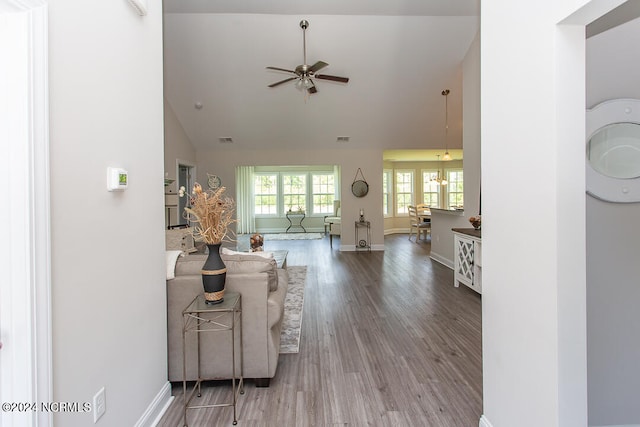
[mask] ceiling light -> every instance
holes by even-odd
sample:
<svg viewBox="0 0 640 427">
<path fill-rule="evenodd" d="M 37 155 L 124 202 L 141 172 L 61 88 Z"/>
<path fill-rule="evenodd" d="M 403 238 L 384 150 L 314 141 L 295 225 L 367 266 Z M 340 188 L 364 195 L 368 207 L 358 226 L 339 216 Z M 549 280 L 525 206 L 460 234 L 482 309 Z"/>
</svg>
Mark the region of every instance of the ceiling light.
<svg viewBox="0 0 640 427">
<path fill-rule="evenodd" d="M 443 176 L 442 180 L 440 177 L 440 173 L 439 164 L 438 167 L 437 176 L 434 177 L 432 174 L 430 181 L 433 182 L 435 182 L 443 186 L 445 186 L 449 183 L 447 181 Z M 438 162 L 440 162 L 440 155 L 437 155 L 438 159 Z"/>
<path fill-rule="evenodd" d="M 443 161 L 448 161 L 452 160 L 452 158 L 448 151 L 448 96 L 450 92 L 449 88 L 444 90 L 442 91 L 442 95 L 445 96 L 445 153 L 443 157 Z M 442 185 L 446 185 L 446 182 Z"/>
</svg>

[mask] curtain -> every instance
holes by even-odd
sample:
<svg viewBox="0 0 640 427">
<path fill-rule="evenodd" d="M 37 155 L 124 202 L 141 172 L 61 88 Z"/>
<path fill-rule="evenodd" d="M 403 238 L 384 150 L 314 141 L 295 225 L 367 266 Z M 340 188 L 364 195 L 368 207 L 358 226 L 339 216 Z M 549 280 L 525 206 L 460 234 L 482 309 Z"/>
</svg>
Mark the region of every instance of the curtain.
<svg viewBox="0 0 640 427">
<path fill-rule="evenodd" d="M 238 222 L 237 225 L 237 234 L 256 233 L 254 210 L 254 197 L 253 193 L 254 177 L 254 166 L 237 166 L 235 171 L 236 175 L 236 198 L 237 204 L 236 209 Z"/>
<path fill-rule="evenodd" d="M 334 165 L 335 192 L 334 199 L 335 200 L 340 200 L 341 198 L 341 169 L 340 165 Z"/>
</svg>

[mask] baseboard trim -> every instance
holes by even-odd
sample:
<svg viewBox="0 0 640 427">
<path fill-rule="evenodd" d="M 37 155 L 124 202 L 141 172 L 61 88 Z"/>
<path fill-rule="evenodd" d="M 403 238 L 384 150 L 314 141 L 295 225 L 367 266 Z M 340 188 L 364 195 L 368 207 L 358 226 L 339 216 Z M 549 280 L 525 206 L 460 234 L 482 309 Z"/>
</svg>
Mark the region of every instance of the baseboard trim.
<svg viewBox="0 0 640 427">
<path fill-rule="evenodd" d="M 350 244 L 352 245 L 341 245 L 339 250 L 342 252 L 363 252 L 365 253 L 369 251 L 367 251 L 363 249 L 356 249 L 356 245 Z M 383 251 L 386 249 L 385 248 L 384 244 L 375 244 L 371 246 L 371 251 Z"/>
<path fill-rule="evenodd" d="M 479 421 L 479 427 L 493 427 L 485 415 L 482 415 Z"/>
<path fill-rule="evenodd" d="M 432 252 L 431 251 L 430 258 L 433 260 L 453 270 L 454 266 L 453 261 L 446 258 L 436 253 Z"/>
<path fill-rule="evenodd" d="M 286 228 L 276 227 L 278 228 L 260 228 L 256 233 L 263 234 L 280 234 L 286 232 Z M 323 227 L 311 227 L 305 225 L 305 229 L 308 234 L 312 232 L 325 234 L 325 231 Z M 291 229 L 290 233 L 301 233 L 306 232 L 302 229 L 294 225 Z M 255 233 L 242 233 L 240 234 L 246 234 L 250 235 Z"/>
<path fill-rule="evenodd" d="M 168 408 L 174 398 L 171 393 L 171 383 L 167 381 L 163 386 L 134 426 L 137 427 L 153 427 L 157 425 Z"/>
<path fill-rule="evenodd" d="M 384 231 L 384 235 L 399 234 L 407 234 L 411 231 L 410 230 L 409 228 L 392 228 L 390 229 L 385 229 Z"/>
</svg>

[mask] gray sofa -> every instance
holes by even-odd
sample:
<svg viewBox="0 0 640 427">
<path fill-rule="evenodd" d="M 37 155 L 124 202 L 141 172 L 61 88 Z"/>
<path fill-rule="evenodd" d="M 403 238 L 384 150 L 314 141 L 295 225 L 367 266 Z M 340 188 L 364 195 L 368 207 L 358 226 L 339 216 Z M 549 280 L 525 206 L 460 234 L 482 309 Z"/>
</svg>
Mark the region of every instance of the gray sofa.
<svg viewBox="0 0 640 427">
<path fill-rule="evenodd" d="M 244 378 L 255 379 L 258 386 L 269 386 L 269 380 L 275 376 L 279 355 L 280 339 L 285 299 L 288 283 L 288 277 L 286 269 L 278 267 L 275 259 L 248 253 L 238 253 L 228 254 L 220 253 L 227 267 L 225 291 L 239 292 L 242 296 L 242 333 Z M 169 381 L 183 381 L 182 327 L 183 323 L 182 312 L 197 295 L 203 292 L 202 280 L 200 271 L 207 256 L 202 254 L 194 254 L 179 257 L 175 265 L 175 278 L 167 281 L 168 360 Z M 232 367 L 230 351 L 231 339 L 230 333 L 217 333 L 201 333 L 201 377 L 209 379 L 227 379 L 232 377 Z M 196 354 L 197 350 L 195 334 L 187 334 L 187 381 L 197 380 Z"/>
</svg>

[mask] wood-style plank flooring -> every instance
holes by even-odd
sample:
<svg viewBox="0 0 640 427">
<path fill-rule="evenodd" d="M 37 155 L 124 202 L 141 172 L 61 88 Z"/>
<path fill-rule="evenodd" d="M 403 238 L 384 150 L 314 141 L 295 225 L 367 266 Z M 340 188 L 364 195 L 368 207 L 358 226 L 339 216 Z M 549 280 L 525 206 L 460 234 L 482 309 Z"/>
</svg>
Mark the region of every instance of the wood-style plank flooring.
<svg viewBox="0 0 640 427">
<path fill-rule="evenodd" d="M 429 258 L 430 243 L 409 241 L 406 234 L 385 236 L 385 250 L 369 253 L 339 252 L 340 239 L 334 239 L 334 249 L 330 249 L 328 239 L 296 241 L 266 241 L 264 250 L 289 249 L 287 265 L 307 265 L 307 272 L 300 353 L 280 355 L 277 372 L 269 388 L 258 388 L 250 381 L 245 382 L 245 394 L 238 398 L 238 426 L 405 426 L 466 427 L 477 426 L 482 410 L 481 296 L 464 286 L 454 288 L 452 271 Z M 189 426 L 232 426 L 233 408 L 194 409 L 188 412 Z M 174 401 L 158 425 L 164 427 L 182 426 L 182 382 L 173 385 Z M 226 400 L 232 391 L 229 381 L 204 385 L 202 402 Z"/>
</svg>

